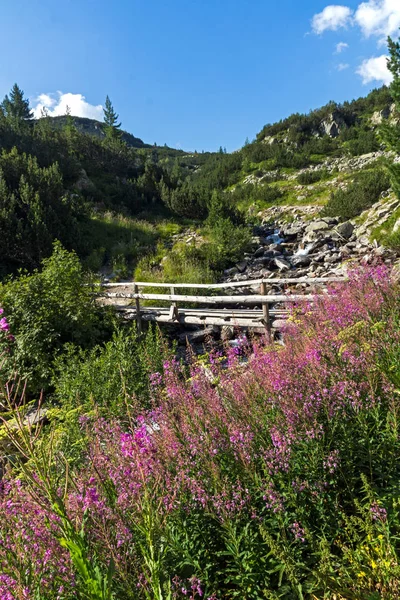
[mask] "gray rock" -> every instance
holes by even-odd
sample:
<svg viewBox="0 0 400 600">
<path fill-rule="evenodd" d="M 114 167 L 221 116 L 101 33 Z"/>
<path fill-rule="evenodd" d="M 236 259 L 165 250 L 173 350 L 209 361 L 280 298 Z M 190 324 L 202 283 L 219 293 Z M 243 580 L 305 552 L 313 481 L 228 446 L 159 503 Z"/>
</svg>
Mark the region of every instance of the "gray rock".
<svg viewBox="0 0 400 600">
<path fill-rule="evenodd" d="M 290 269 L 291 267 L 290 263 L 286 260 L 282 258 L 275 258 L 274 260 L 275 264 L 281 272 L 282 271 L 286 271 Z"/>
<path fill-rule="evenodd" d="M 290 227 L 286 228 L 282 230 L 282 235 L 285 237 L 290 238 L 294 238 L 303 233 L 304 229 L 304 224 L 299 224 L 301 225 L 293 225 Z"/>
<path fill-rule="evenodd" d="M 303 256 L 299 255 L 301 256 L 294 256 L 291 260 L 292 265 L 295 267 L 305 267 L 311 264 L 311 257 L 309 256 Z"/>
<path fill-rule="evenodd" d="M 340 262 L 341 258 L 339 254 L 334 254 L 330 255 L 327 255 L 324 260 L 325 263 L 335 263 Z"/>
<path fill-rule="evenodd" d="M 216 339 L 219 335 L 219 327 L 211 325 L 204 328 L 204 329 L 193 332 L 186 332 L 179 335 L 179 343 L 184 344 L 188 343 L 191 344 L 202 343 L 210 338 Z"/>
<path fill-rule="evenodd" d="M 263 246 L 261 246 L 255 251 L 254 256 L 255 258 L 259 258 L 259 257 L 263 256 L 265 250 Z"/>
<path fill-rule="evenodd" d="M 226 325 L 222 327 L 221 332 L 221 340 L 223 341 L 227 341 L 232 340 L 235 336 L 235 331 L 233 326 L 230 326 Z"/>
<path fill-rule="evenodd" d="M 335 230 L 342 238 L 346 239 L 350 239 L 352 235 L 354 230 L 354 225 L 349 221 L 347 221 L 337 226 Z"/>
<path fill-rule="evenodd" d="M 269 251 L 277 251 L 280 253 L 284 253 L 284 247 L 282 244 L 274 243 L 272 244 L 270 244 L 268 248 Z"/>
<path fill-rule="evenodd" d="M 240 273 L 243 273 L 246 269 L 248 265 L 247 261 L 242 261 L 238 263 L 237 262 L 236 267 Z"/>
<path fill-rule="evenodd" d="M 235 267 L 233 267 L 224 271 L 224 275 L 229 277 L 234 275 L 238 273 L 238 269 Z"/>
<path fill-rule="evenodd" d="M 319 220 L 317 221 L 311 222 L 306 228 L 306 233 L 324 231 L 331 229 L 331 225 L 327 222 L 324 220 Z"/>
<path fill-rule="evenodd" d="M 254 259 L 253 264 L 259 266 L 269 266 L 271 262 L 271 258 L 267 257 L 262 257 Z"/>
</svg>

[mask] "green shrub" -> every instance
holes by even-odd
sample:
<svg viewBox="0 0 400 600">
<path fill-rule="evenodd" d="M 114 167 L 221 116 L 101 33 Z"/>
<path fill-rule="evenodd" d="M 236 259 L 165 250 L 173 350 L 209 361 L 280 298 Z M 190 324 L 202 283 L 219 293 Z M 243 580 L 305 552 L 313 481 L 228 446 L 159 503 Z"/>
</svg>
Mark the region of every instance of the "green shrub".
<svg viewBox="0 0 400 600">
<path fill-rule="evenodd" d="M 208 263 L 213 270 L 219 271 L 243 258 L 243 253 L 247 250 L 250 243 L 251 237 L 250 231 L 248 227 L 234 225 L 230 219 L 219 218 L 208 231 L 208 237 L 209 243 L 204 245 L 202 248 Z"/>
<path fill-rule="evenodd" d="M 148 407 L 151 395 L 151 386 L 150 375 L 157 372 L 162 374 L 164 361 L 172 357 L 173 349 L 169 349 L 158 327 L 150 327 L 143 339 L 139 339 L 136 333 L 136 324 L 115 331 L 112 340 L 88 350 L 69 344 L 64 353 L 57 358 L 54 365 L 53 383 L 54 389 L 53 397 L 56 404 L 62 406 L 64 410 L 78 409 L 82 413 L 92 410 L 92 400 L 95 399 L 97 408 L 107 415 L 127 417 L 127 409 L 135 404 L 135 410 L 141 407 Z"/>
<path fill-rule="evenodd" d="M 283 196 L 281 189 L 277 186 L 270 186 L 265 183 L 259 184 L 239 184 L 229 195 L 233 204 L 238 203 L 248 204 L 259 201 L 268 204 L 273 204 Z"/>
<path fill-rule="evenodd" d="M 400 250 L 400 229 L 394 230 L 396 224 L 400 218 L 400 209 L 397 209 L 392 213 L 387 221 L 373 230 L 371 236 L 372 239 L 376 239 L 379 243 L 385 246 L 392 248 L 397 251 Z"/>
<path fill-rule="evenodd" d="M 321 169 L 317 171 L 307 171 L 300 173 L 297 177 L 297 181 L 302 185 L 309 185 L 325 179 L 330 176 L 327 169 Z"/>
<path fill-rule="evenodd" d="M 377 151 L 379 148 L 379 143 L 375 131 L 362 131 L 357 138 L 351 139 L 348 143 L 348 148 L 350 152 L 353 156 L 356 156 Z"/>
<path fill-rule="evenodd" d="M 7 356 L 6 367 L 10 375 L 16 370 L 22 379 L 28 379 L 32 390 L 35 391 L 48 386 L 55 354 L 61 351 L 65 343 L 73 343 L 83 347 L 91 347 L 103 338 L 110 330 L 103 317 L 104 313 L 95 303 L 94 290 L 83 270 L 77 255 L 66 251 L 59 242 L 55 242 L 52 256 L 42 261 L 42 271 L 35 270 L 31 275 L 22 274 L 0 285 L 0 304 L 4 309 L 10 324 L 10 330 L 16 341 L 12 345 L 12 353 Z"/>
<path fill-rule="evenodd" d="M 332 194 L 323 212 L 328 216 L 338 216 L 347 219 L 352 218 L 358 215 L 364 210 L 372 206 L 379 198 L 382 192 L 389 188 L 390 182 L 387 173 L 382 169 L 375 169 L 377 170 L 361 172 L 353 183 L 349 185 L 346 190 L 340 190 Z"/>
</svg>

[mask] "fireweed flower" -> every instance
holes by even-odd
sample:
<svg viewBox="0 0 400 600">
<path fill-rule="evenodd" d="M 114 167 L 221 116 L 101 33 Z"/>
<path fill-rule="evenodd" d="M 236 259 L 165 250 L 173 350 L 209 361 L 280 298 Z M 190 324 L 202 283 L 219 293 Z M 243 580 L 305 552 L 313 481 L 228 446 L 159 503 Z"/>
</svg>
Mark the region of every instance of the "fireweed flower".
<svg viewBox="0 0 400 600">
<path fill-rule="evenodd" d="M 375 383 L 376 357 L 385 350 L 385 331 L 391 331 L 390 341 L 400 346 L 400 331 L 387 306 L 398 306 L 397 289 L 391 289 L 387 279 L 380 272 L 374 276 L 358 275 L 349 285 L 333 288 L 331 295 L 318 300 L 311 314 L 307 307 L 297 309 L 300 334 L 288 330 L 284 348 L 256 343 L 246 365 L 231 351 L 231 368 L 213 363 L 219 386 L 214 386 L 202 368 L 194 366 L 195 384 L 185 378 L 186 371 L 175 361 L 165 362 L 160 389 L 153 389 L 157 408 L 134 415 L 130 423 L 93 417 L 88 432 L 88 459 L 74 474 L 74 488 L 68 491 L 66 505 L 70 519 L 80 526 L 86 512 L 90 522 L 87 532 L 90 549 L 101 554 L 106 563 L 115 556 L 118 571 L 137 565 L 137 578 L 150 597 L 149 584 L 138 574 L 143 567 L 135 542 L 135 527 L 143 525 L 149 499 L 154 502 L 161 524 L 171 517 L 179 527 L 182 515 L 194 515 L 199 524 L 205 514 L 221 527 L 233 521 L 239 532 L 243 521 L 247 526 L 283 522 L 290 538 L 304 544 L 320 524 L 306 512 L 321 501 L 330 518 L 336 518 L 341 500 L 325 481 L 341 477 L 339 449 L 341 440 L 332 436 L 331 422 L 340 422 L 351 434 L 355 415 L 362 417 L 365 411 L 398 403 L 397 388 L 382 374 L 382 384 Z M 71 597 L 71 582 L 74 576 L 67 553 L 60 549 L 57 539 L 59 524 L 50 509 L 46 510 L 16 480 L 8 483 L 0 483 L 0 530 L 3 544 L 0 548 L 0 572 L 12 579 L 7 583 L 0 578 L 0 598 L 22 600 L 22 587 L 16 589 L 17 579 L 7 566 L 8 556 L 16 555 L 25 569 L 32 569 L 32 580 L 41 576 L 50 582 L 43 592 L 48 597 L 55 597 L 61 583 L 66 587 L 63 597 Z M 178 579 L 174 591 L 177 597 L 199 597 L 205 592 L 197 581 Z M 386 510 L 376 502 L 370 506 L 371 520 L 386 521 Z M 370 332 L 376 320 L 388 322 L 381 336 Z M 340 332 L 347 327 L 346 350 L 339 357 Z M 361 320 L 369 327 L 350 329 Z M 189 518 L 186 524 L 188 537 L 192 532 Z M 152 384 L 158 384 L 158 373 L 153 373 Z M 308 458 L 315 446 L 315 461 Z M 368 378 L 371 373 L 375 376 L 372 385 Z M 50 591 L 55 573 L 58 579 Z M 305 512 L 297 510 L 301 502 Z"/>
<path fill-rule="evenodd" d="M 6 318 L 4 317 L 0 319 L 0 330 L 5 331 L 9 331 L 10 327 L 8 322 Z"/>
<path fill-rule="evenodd" d="M 387 519 L 387 513 L 386 509 L 380 506 L 376 501 L 371 504 L 370 511 L 373 521 L 380 521 L 385 522 Z"/>
<path fill-rule="evenodd" d="M 301 543 L 305 543 L 306 539 L 305 538 L 305 531 L 300 525 L 298 522 L 294 522 L 290 527 L 291 530 L 296 540 L 303 542 Z"/>
</svg>

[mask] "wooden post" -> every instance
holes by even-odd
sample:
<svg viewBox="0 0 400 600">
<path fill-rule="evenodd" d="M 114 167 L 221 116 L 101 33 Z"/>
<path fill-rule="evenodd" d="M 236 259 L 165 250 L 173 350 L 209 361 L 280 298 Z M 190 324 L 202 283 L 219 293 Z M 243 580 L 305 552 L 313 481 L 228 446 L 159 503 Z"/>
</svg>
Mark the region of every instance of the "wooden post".
<svg viewBox="0 0 400 600">
<path fill-rule="evenodd" d="M 265 325 L 269 338 L 271 335 L 271 325 L 269 311 L 269 306 L 268 302 L 264 302 L 263 301 L 262 306 L 264 325 Z M 263 280 L 261 283 L 260 290 L 260 294 L 261 296 L 265 296 L 267 295 L 266 290 L 266 284 Z"/>
<path fill-rule="evenodd" d="M 169 315 L 171 320 L 173 321 L 178 320 L 178 312 L 177 301 L 176 303 L 175 301 L 171 303 L 170 311 Z M 170 292 L 173 297 L 175 294 L 175 287 L 173 286 L 170 287 Z"/>
<path fill-rule="evenodd" d="M 140 306 L 140 301 L 138 297 L 135 299 L 136 309 L 136 313 L 137 331 L 140 336 L 142 332 L 142 322 Z M 134 294 L 139 294 L 139 290 L 138 286 L 134 283 Z"/>
</svg>

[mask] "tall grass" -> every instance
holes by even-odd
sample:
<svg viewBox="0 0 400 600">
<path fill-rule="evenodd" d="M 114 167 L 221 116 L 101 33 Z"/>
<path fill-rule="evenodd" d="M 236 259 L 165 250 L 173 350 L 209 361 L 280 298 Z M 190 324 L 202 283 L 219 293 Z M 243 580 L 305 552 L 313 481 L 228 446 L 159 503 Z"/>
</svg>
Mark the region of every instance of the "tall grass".
<svg viewBox="0 0 400 600">
<path fill-rule="evenodd" d="M 151 409 L 132 407 L 121 421 L 111 414 L 98 417 L 94 412 L 81 419 L 81 435 L 87 442 L 84 464 L 59 467 L 64 459 L 47 450 L 53 446 L 48 439 L 33 444 L 11 428 L 9 434 L 24 457 L 19 478 L 12 469 L 3 482 L 0 510 L 0 589 L 4 598 L 132 598 L 292 599 L 297 598 L 394 599 L 400 595 L 399 537 L 400 465 L 399 421 L 400 345 L 399 288 L 385 268 L 353 274 L 349 285 L 331 288 L 331 294 L 310 307 L 294 309 L 283 347 L 257 343 L 245 360 L 247 340 L 223 357 L 211 352 L 207 366 L 194 362 L 189 373 L 173 359 L 165 362 L 162 371 L 151 374 Z M 104 595 L 92 596 L 93 579 Z"/>
</svg>

